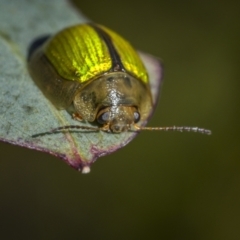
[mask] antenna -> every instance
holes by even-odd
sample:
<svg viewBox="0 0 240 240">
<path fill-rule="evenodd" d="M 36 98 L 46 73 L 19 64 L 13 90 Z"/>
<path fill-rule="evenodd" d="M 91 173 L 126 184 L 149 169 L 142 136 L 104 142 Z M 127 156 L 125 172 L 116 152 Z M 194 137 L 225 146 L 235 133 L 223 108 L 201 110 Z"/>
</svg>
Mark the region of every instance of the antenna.
<svg viewBox="0 0 240 240">
<path fill-rule="evenodd" d="M 140 131 L 144 130 L 155 131 L 170 131 L 187 132 L 196 132 L 204 134 L 211 135 L 211 130 L 210 130 L 203 128 L 196 127 L 182 126 L 178 126 L 162 127 L 143 127 L 135 126 L 136 129 Z"/>
</svg>

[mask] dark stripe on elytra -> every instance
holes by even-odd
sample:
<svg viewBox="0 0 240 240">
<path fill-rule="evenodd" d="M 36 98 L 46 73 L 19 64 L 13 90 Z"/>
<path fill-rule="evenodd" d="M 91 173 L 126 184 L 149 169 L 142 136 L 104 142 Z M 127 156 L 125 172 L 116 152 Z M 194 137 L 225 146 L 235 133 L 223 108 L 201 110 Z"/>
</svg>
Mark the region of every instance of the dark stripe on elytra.
<svg viewBox="0 0 240 240">
<path fill-rule="evenodd" d="M 110 72 L 119 71 L 125 72 L 125 70 L 120 58 L 120 57 L 112 42 L 111 38 L 104 30 L 97 26 L 91 23 L 89 25 L 95 29 L 95 30 L 102 39 L 103 39 L 107 46 L 111 57 L 112 62 L 112 66 L 110 70 Z"/>
</svg>

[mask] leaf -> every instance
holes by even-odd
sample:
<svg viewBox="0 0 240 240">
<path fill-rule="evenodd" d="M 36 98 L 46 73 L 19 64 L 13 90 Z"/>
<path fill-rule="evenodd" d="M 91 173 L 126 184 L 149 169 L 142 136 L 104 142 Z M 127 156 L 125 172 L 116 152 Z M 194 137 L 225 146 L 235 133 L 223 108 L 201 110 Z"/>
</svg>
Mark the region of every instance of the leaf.
<svg viewBox="0 0 240 240">
<path fill-rule="evenodd" d="M 29 76 L 27 68 L 26 60 L 29 44 L 37 37 L 54 33 L 70 25 L 83 23 L 88 21 L 87 19 L 75 11 L 66 1 L 60 0 L 43 1 L 39 0 L 30 1 L 24 0 L 20 1 L 14 0 L 10 1 L 6 0 L 0 0 L 0 88 L 1 92 L 0 99 L 0 140 L 5 142 L 49 153 L 58 157 L 64 160 L 71 166 L 83 172 L 90 172 L 90 166 L 97 158 L 113 152 L 124 146 L 135 137 L 137 133 L 128 132 L 119 134 L 113 134 L 102 132 L 71 131 L 48 134 L 33 138 L 34 134 L 42 133 L 50 131 L 55 128 L 66 125 L 77 125 L 76 121 L 64 110 L 60 111 L 55 108 L 44 96 Z M 153 96 L 154 105 L 156 105 L 160 87 L 162 75 L 162 70 L 160 61 L 146 54 L 140 53 L 150 75 L 151 89 Z M 152 115 L 152 108 L 148 114 Z M 90 125 L 87 123 L 80 123 L 83 125 Z"/>
</svg>

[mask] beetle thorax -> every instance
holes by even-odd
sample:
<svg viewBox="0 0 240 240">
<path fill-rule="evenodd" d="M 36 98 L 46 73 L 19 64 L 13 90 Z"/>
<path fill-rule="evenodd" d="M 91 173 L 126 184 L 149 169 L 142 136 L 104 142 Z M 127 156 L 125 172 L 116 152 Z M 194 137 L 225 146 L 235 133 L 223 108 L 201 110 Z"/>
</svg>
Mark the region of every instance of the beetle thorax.
<svg viewBox="0 0 240 240">
<path fill-rule="evenodd" d="M 73 102 L 76 113 L 84 120 L 91 122 L 96 120 L 105 128 L 115 132 L 120 132 L 128 130 L 135 123 L 140 120 L 140 116 L 145 113 L 148 108 L 152 106 L 151 97 L 148 87 L 139 80 L 124 72 L 111 72 L 113 73 L 108 73 L 94 80 L 90 81 L 78 90 Z"/>
</svg>

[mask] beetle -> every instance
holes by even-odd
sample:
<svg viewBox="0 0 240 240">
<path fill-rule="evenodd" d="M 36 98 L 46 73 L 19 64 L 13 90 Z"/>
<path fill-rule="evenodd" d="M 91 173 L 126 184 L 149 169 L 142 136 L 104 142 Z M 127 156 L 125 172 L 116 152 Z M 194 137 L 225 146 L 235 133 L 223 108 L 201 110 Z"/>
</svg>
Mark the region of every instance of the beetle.
<svg viewBox="0 0 240 240">
<path fill-rule="evenodd" d="M 128 41 L 113 31 L 101 25 L 90 23 L 72 26 L 64 29 L 52 37 L 42 39 L 41 46 L 35 49 L 31 49 L 28 61 L 28 65 L 31 76 L 47 98 L 59 109 L 65 109 L 71 114 L 73 118 L 80 121 L 97 122 L 101 127 L 86 127 L 78 125 L 60 127 L 55 130 L 74 128 L 79 128 L 116 133 L 127 131 L 154 130 L 160 130 L 195 131 L 210 134 L 210 130 L 194 127 L 144 127 L 139 123 L 145 123 L 153 106 L 147 71 L 143 63 L 138 54 Z"/>
</svg>

